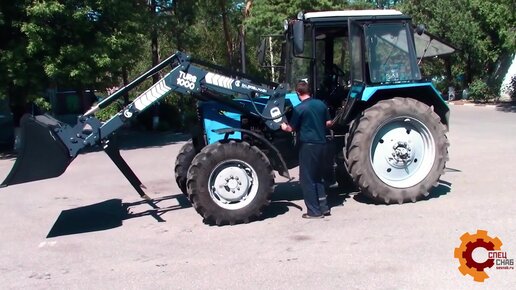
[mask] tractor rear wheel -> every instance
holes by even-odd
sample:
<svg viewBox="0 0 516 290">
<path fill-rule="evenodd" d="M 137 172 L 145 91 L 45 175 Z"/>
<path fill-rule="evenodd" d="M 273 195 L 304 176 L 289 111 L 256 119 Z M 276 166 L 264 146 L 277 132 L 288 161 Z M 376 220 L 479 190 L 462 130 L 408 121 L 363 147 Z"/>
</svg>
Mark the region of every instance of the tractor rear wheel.
<svg viewBox="0 0 516 290">
<path fill-rule="evenodd" d="M 186 186 L 188 169 L 192 161 L 197 153 L 193 145 L 192 140 L 189 140 L 180 150 L 177 156 L 174 168 L 175 174 L 175 178 L 178 186 L 183 193 L 187 195 L 187 190 Z"/>
<path fill-rule="evenodd" d="M 246 223 L 258 217 L 265 206 L 269 204 L 274 184 L 274 176 L 272 167 L 266 155 L 256 147 L 244 142 L 230 141 L 226 143 L 217 143 L 211 144 L 202 149 L 194 158 L 188 171 L 187 188 L 190 200 L 196 210 L 204 219 L 206 223 L 221 225 L 228 224 Z"/>
<path fill-rule="evenodd" d="M 387 100 L 383 100 L 364 111 L 363 115 L 357 120 L 356 129 L 351 132 L 347 148 L 347 163 L 352 177 L 362 194 L 377 202 L 391 204 L 418 200 L 428 195 L 431 188 L 437 185 L 440 177 L 444 172 L 445 164 L 448 159 L 448 148 L 449 144 L 445 135 L 446 129 L 435 112 L 426 104 L 410 98 L 395 98 Z"/>
</svg>

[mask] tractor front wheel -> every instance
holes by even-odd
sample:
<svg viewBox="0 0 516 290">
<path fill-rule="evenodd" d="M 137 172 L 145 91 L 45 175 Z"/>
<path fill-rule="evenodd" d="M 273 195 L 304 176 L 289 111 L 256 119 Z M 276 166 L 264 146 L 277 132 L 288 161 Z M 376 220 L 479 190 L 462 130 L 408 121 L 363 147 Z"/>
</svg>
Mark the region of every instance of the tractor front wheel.
<svg viewBox="0 0 516 290">
<path fill-rule="evenodd" d="M 244 142 L 230 141 L 226 143 L 217 143 L 211 144 L 202 149 L 194 158 L 188 171 L 187 188 L 190 200 L 197 212 L 203 216 L 206 223 L 214 223 L 218 225 L 229 224 L 246 223 L 258 217 L 265 206 L 269 204 L 274 184 L 274 177 L 273 170 L 266 155 L 256 147 Z"/>
<path fill-rule="evenodd" d="M 174 168 L 175 174 L 176 183 L 182 192 L 187 195 L 187 190 L 186 186 L 187 180 L 187 175 L 189 167 L 196 154 L 197 154 L 193 144 L 192 140 L 190 140 L 182 146 L 178 154 L 176 160 Z"/>
<path fill-rule="evenodd" d="M 410 98 L 395 98 L 387 100 L 383 100 L 364 111 L 350 136 L 347 148 L 347 161 L 351 176 L 360 189 L 361 193 L 377 202 L 384 203 L 402 203 L 408 201 L 415 201 L 427 196 L 430 189 L 436 185 L 445 168 L 445 164 L 448 159 L 448 142 L 445 134 L 446 129 L 435 112 L 426 104 Z"/>
</svg>

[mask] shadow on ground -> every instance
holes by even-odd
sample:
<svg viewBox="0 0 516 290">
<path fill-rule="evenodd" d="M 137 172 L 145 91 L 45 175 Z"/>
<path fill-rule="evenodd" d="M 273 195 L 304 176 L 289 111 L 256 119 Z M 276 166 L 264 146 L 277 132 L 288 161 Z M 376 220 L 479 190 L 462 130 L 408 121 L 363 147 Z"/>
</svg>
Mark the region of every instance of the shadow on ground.
<svg viewBox="0 0 516 290">
<path fill-rule="evenodd" d="M 505 112 L 516 112 L 516 101 L 512 101 L 514 102 L 510 102 L 499 104 L 496 107 L 497 112 L 498 111 Z"/>
<path fill-rule="evenodd" d="M 94 204 L 62 211 L 47 236 L 48 238 L 114 229 L 123 225 L 123 221 L 128 219 L 151 216 L 158 222 L 165 222 L 161 215 L 171 211 L 187 208 L 192 206 L 184 194 L 177 194 L 153 199 L 149 201 L 144 200 L 131 203 L 123 203 L 121 199 L 112 199 Z M 269 219 L 284 214 L 289 211 L 289 208 L 294 208 L 302 212 L 303 208 L 292 201 L 304 200 L 298 182 L 287 182 L 278 184 L 272 197 L 271 204 L 264 211 L 259 220 Z M 335 188 L 331 188 L 327 190 L 328 196 L 328 203 L 331 208 L 337 206 L 342 206 L 349 195 L 351 191 Z M 177 200 L 178 205 L 168 206 L 159 206 L 162 202 L 173 199 Z M 140 211 L 135 211 L 139 205 L 148 205 L 151 209 Z"/>
<path fill-rule="evenodd" d="M 437 186 L 432 188 L 429 192 L 429 195 L 425 197 L 418 201 L 418 202 L 423 201 L 425 201 L 441 197 L 442 196 L 447 195 L 451 190 L 452 184 L 449 182 L 441 180 L 439 180 Z M 361 194 L 358 194 L 354 196 L 355 201 L 362 203 L 373 205 L 386 205 L 386 204 L 373 201 L 365 197 Z"/>
<path fill-rule="evenodd" d="M 272 196 L 271 203 L 268 207 L 266 207 L 260 219 L 261 220 L 272 218 L 287 213 L 291 207 L 299 211 L 299 213 L 304 213 L 305 208 L 293 202 L 294 201 L 303 201 L 303 195 L 300 187 L 299 182 L 285 182 L 283 183 L 278 183 Z M 350 198 L 352 193 L 356 191 L 355 186 L 350 186 L 345 188 L 339 187 L 331 187 L 326 190 L 329 209 L 339 206 L 343 206 L 347 199 Z"/>
<path fill-rule="evenodd" d="M 47 238 L 84 233 L 107 230 L 122 226 L 124 220 L 148 216 L 152 216 L 157 222 L 166 222 L 161 216 L 167 212 L 191 207 L 190 203 L 184 194 L 177 194 L 153 199 L 140 201 L 131 203 L 123 203 L 121 199 L 112 199 L 90 205 L 62 211 L 47 236 Z M 285 182 L 283 183 L 278 183 L 272 197 L 270 205 L 265 208 L 259 220 L 261 221 L 279 216 L 286 213 L 292 208 L 296 209 L 301 213 L 305 212 L 303 207 L 294 202 L 303 200 L 303 196 L 298 182 Z M 358 190 L 351 184 L 345 187 L 331 187 L 327 189 L 327 198 L 330 209 L 339 206 L 343 206 L 347 199 L 352 198 L 359 202 L 373 205 L 378 204 L 357 194 Z M 421 200 L 428 200 L 440 197 L 449 193 L 451 189 L 451 183 L 440 180 L 439 185 L 431 190 L 429 195 Z M 166 206 L 159 206 L 162 202 L 173 199 L 177 200 L 178 205 Z M 140 211 L 133 211 L 136 206 L 148 205 L 151 209 Z"/>
<path fill-rule="evenodd" d="M 457 105 L 464 105 L 466 104 L 481 107 L 488 105 L 492 106 L 494 105 L 496 110 L 502 112 L 516 112 L 516 101 L 512 101 L 494 102 L 474 102 L 462 100 L 457 100 L 448 102 Z"/>
<path fill-rule="evenodd" d="M 67 210 L 62 211 L 47 236 L 47 238 L 91 232 L 107 230 L 122 226 L 124 220 L 148 216 L 152 216 L 159 222 L 165 222 L 161 216 L 167 212 L 192 207 L 187 198 L 182 194 L 177 194 L 149 200 L 149 201 L 144 200 L 132 203 L 122 203 L 122 199 L 112 199 L 99 203 Z M 179 205 L 165 207 L 159 207 L 160 202 L 176 199 Z M 133 212 L 132 208 L 143 204 L 148 204 L 152 209 L 137 212 Z"/>
</svg>

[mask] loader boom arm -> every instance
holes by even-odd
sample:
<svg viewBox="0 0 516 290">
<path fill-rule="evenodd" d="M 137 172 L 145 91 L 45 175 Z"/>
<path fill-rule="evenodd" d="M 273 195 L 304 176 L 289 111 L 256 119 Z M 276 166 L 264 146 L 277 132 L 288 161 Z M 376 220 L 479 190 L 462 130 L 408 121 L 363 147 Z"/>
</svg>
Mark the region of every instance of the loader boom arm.
<svg viewBox="0 0 516 290">
<path fill-rule="evenodd" d="M 243 114 L 254 115 L 262 118 L 270 129 L 277 130 L 283 119 L 285 88 L 281 85 L 269 83 L 277 87 L 272 88 L 251 81 L 247 79 L 237 79 L 209 71 L 195 64 L 188 55 L 181 52 L 177 52 L 127 85 L 108 97 L 86 112 L 78 121 L 88 123 L 93 129 L 91 134 L 81 134 L 82 142 L 68 138 L 72 156 L 76 155 L 82 147 L 95 144 L 107 138 L 127 122 L 168 94 L 174 92 L 203 99 L 214 99 L 238 110 Z M 95 112 L 106 107 L 142 82 L 168 65 L 172 65 L 172 70 L 109 120 L 99 126 L 99 122 L 95 120 L 90 120 Z M 263 111 L 259 112 L 256 106 L 254 111 L 247 109 L 227 96 L 247 96 L 251 101 L 258 96 L 269 96 L 269 100 Z M 203 66 L 213 66 L 216 70 L 221 67 L 202 62 Z"/>
</svg>

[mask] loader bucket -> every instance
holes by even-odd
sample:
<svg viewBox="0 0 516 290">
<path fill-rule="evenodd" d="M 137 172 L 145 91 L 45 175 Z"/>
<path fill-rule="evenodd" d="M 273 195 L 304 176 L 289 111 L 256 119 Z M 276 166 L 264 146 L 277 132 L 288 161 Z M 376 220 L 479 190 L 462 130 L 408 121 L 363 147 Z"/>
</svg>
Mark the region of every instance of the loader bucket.
<svg viewBox="0 0 516 290">
<path fill-rule="evenodd" d="M 21 122 L 21 144 L 18 156 L 14 165 L 9 174 L 0 186 L 1 187 L 60 176 L 66 169 L 73 159 L 70 155 L 67 148 L 61 140 L 54 130 L 66 125 L 47 115 L 32 116 L 27 114 L 22 117 Z"/>
</svg>

